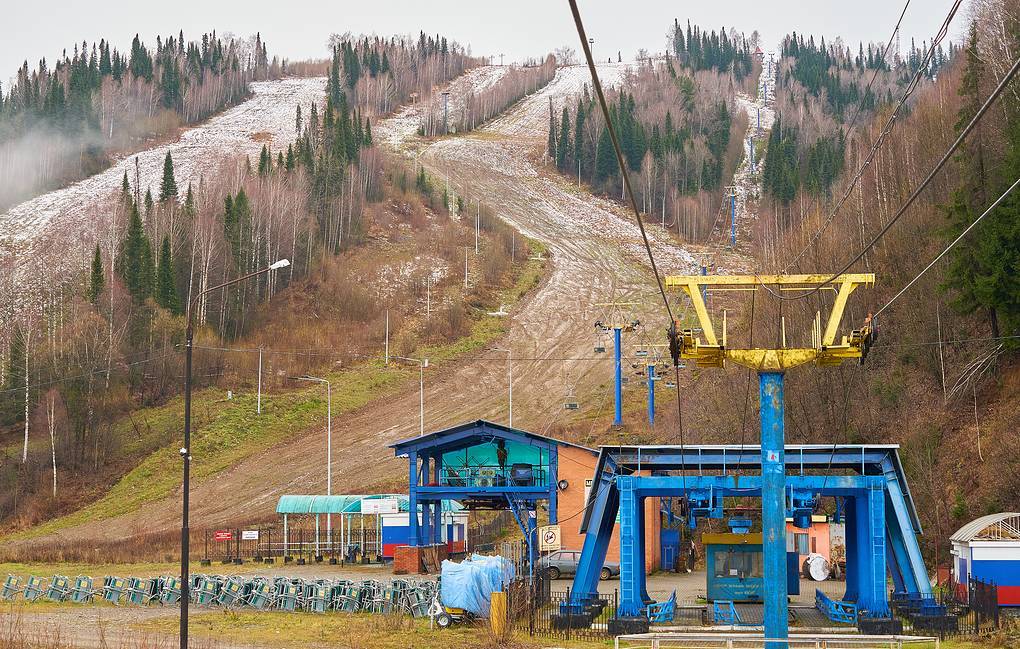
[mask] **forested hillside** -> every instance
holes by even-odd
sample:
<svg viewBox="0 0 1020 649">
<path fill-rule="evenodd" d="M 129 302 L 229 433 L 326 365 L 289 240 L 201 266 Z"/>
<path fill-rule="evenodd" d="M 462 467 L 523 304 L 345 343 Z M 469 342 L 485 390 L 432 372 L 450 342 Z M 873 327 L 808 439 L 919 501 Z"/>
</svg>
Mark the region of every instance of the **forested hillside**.
<svg viewBox="0 0 1020 649">
<path fill-rule="evenodd" d="M 607 91 L 611 118 L 620 139 L 629 171 L 639 180 L 635 187 L 642 210 L 670 222 L 684 239 L 695 240 L 708 235 L 721 187 L 727 183 L 740 156 L 742 134 L 746 128 L 746 116 L 736 110 L 735 95 L 754 75 L 758 64 L 752 60 L 749 39 L 735 32 L 704 32 L 687 24 L 686 33 L 677 21 L 671 27 L 674 56 L 661 60 L 646 59 L 627 75 L 622 87 Z M 586 88 L 574 106 L 550 107 L 548 153 L 559 171 L 589 183 L 597 191 L 622 198 L 622 182 L 609 134 L 592 93 Z"/>
<path fill-rule="evenodd" d="M 199 41 L 186 42 L 183 32 L 163 38 L 157 37 L 154 50 L 134 36 L 130 52 L 122 53 L 105 41 L 75 44 L 69 54 L 65 49 L 51 69 L 44 58 L 32 69 L 26 60 L 10 88 L 0 88 L 0 209 L 44 191 L 86 177 L 108 166 L 111 156 L 130 151 L 149 138 L 167 134 L 180 125 L 194 123 L 248 96 L 248 82 L 277 76 L 285 72 L 286 63 L 269 59 L 267 47 L 257 34 L 252 40 L 224 39 L 213 33 L 202 35 Z"/>
<path fill-rule="evenodd" d="M 780 230 L 778 248 L 765 232 L 759 241 L 766 258 L 763 271 L 835 273 L 859 251 L 865 252 L 850 270 L 876 273 L 876 288 L 856 293 L 846 314 L 852 327 L 884 308 L 876 320 L 879 340 L 861 366 L 789 373 L 788 394 L 798 395 L 786 414 L 790 442 L 899 442 L 926 533 L 925 549 L 945 564 L 948 535 L 973 517 L 995 511 L 1016 511 L 1020 494 L 1017 343 L 1020 332 L 1020 286 L 1016 270 L 1020 265 L 1020 194 L 1013 193 L 899 298 L 894 297 L 1020 177 L 1020 86 L 1014 79 L 948 164 L 874 247 L 865 247 L 898 213 L 901 206 L 979 110 L 1020 53 L 1020 5 L 1014 0 L 989 0 L 976 5 L 969 25 L 958 17 L 957 31 L 965 38 L 944 57 L 937 47 L 908 108 L 886 138 L 880 137 L 893 109 L 889 102 L 924 59 L 930 43 L 902 60 L 882 62 L 872 99 L 859 92 L 850 100 L 849 79 L 867 77 L 869 66 L 880 66 L 875 53 L 831 55 L 828 60 L 798 36 L 795 54 L 784 59 L 788 88 L 796 87 L 795 70 L 806 53 L 828 65 L 822 79 L 840 78 L 848 98 L 807 104 L 808 111 L 783 110 L 784 131 L 795 126 L 795 114 L 816 115 L 840 130 L 862 102 L 867 112 L 846 139 L 845 153 L 836 157 L 842 168 L 831 179 L 831 194 L 795 203 L 805 219 Z M 759 299 L 750 322 L 758 336 L 773 336 L 781 314 L 786 319 L 786 332 L 807 332 L 816 311 L 826 314 L 832 299 L 817 294 L 802 300 Z M 832 209 L 863 165 L 873 143 L 883 142 L 839 210 Z M 821 132 L 800 121 L 798 142 L 815 142 Z M 794 48 L 792 36 L 787 42 L 788 55 Z M 796 92 L 813 93 L 811 84 Z M 809 168 L 801 157 L 802 175 Z M 818 96 L 828 98 L 823 84 Z"/>
<path fill-rule="evenodd" d="M 832 185 L 843 170 L 848 130 L 873 118 L 878 110 L 898 100 L 917 74 L 917 83 L 928 84 L 946 67 L 953 56 L 954 47 L 950 42 L 948 55 L 941 41 L 929 57 L 925 56 L 928 46 L 927 41 L 919 47 L 913 42 L 905 57 L 885 48 L 892 43 L 858 45 L 856 53 L 840 39 L 830 42 L 794 32 L 784 38 L 774 71 L 776 123 L 770 134 L 763 169 L 763 187 L 770 201 L 767 207 L 782 224 L 790 225 L 803 211 L 801 204 L 816 205 L 830 197 Z"/>
<path fill-rule="evenodd" d="M 383 237 L 404 243 L 407 232 L 418 233 L 416 246 L 437 247 L 444 265 L 457 267 L 459 228 L 429 228 L 431 215 L 447 213 L 447 202 L 428 179 L 396 165 L 386 167 L 374 140 L 369 113 L 375 115 L 413 92 L 425 92 L 457 75 L 472 61 L 457 43 L 422 35 L 421 39 L 358 39 L 336 43 L 326 95 L 303 114 L 299 105 L 294 114 L 294 141 L 283 151 L 263 146 L 258 160 L 225 156 L 217 174 L 185 186 L 177 178 L 172 152 L 167 153 L 159 187 L 137 187 L 128 174 L 106 204 L 115 226 L 92 250 L 90 267 L 76 277 L 41 277 L 43 301 L 27 303 L 4 332 L 0 360 L 0 518 L 28 524 L 74 503 L 84 495 L 73 490 L 50 496 L 46 468 L 51 463 L 72 486 L 98 474 L 105 484 L 127 469 L 140 448 L 125 431 L 124 418 L 139 407 L 163 403 L 179 394 L 184 314 L 192 294 L 287 257 L 290 267 L 206 296 L 194 304 L 200 340 L 217 347 L 265 339 L 278 349 L 334 347 L 338 363 L 360 357 L 382 332 L 382 302 L 393 294 L 372 294 L 340 259 L 359 259 L 358 249 Z M 161 81 L 181 50 L 177 39 L 168 39 L 154 59 L 151 74 L 142 48 L 135 53 L 138 77 L 131 71 L 132 61 L 110 53 L 122 80 L 166 98 L 174 85 Z M 446 274 L 431 277 L 437 324 L 421 342 L 440 342 L 464 335 L 471 320 L 458 300 L 446 295 Z M 486 238 L 496 237 L 490 265 L 470 297 L 480 303 L 510 276 L 510 234 L 489 214 L 483 221 Z M 199 386 L 238 381 L 222 353 L 198 353 L 195 374 Z M 394 301 L 392 333 L 402 335 L 410 353 L 419 340 L 414 330 L 401 331 L 402 314 L 415 305 Z M 261 63 L 244 74 L 205 70 L 208 81 L 221 73 L 240 82 L 254 74 L 275 74 L 276 66 L 265 66 L 265 47 L 259 43 Z M 274 361 L 279 369 L 329 360 L 298 357 Z M 274 328 L 269 334 L 260 315 L 276 310 Z M 59 443 L 40 444 L 50 427 Z M 193 108 L 186 92 L 175 105 Z M 234 66 L 211 54 L 215 66 Z M 289 309 L 273 306 L 281 299 L 294 305 Z M 343 333 L 354 326 L 372 333 Z M 117 84 L 110 73 L 100 85 Z M 280 385 L 278 378 L 266 378 L 267 385 Z M 369 264 L 361 272 L 378 272 Z"/>
</svg>

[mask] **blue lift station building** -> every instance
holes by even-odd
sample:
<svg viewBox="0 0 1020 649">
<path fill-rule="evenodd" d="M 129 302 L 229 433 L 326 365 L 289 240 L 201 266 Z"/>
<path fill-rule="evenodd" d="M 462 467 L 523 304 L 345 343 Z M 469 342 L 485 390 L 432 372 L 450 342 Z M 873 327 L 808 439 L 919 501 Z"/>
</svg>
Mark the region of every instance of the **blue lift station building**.
<svg viewBox="0 0 1020 649">
<path fill-rule="evenodd" d="M 585 536 L 582 555 L 564 614 L 582 616 L 597 598 L 598 577 L 617 515 L 620 521 L 621 575 L 618 617 L 625 623 L 646 624 L 646 608 L 653 602 L 645 588 L 643 502 L 647 498 L 685 498 L 690 528 L 695 529 L 700 519 L 725 517 L 725 497 L 762 497 L 762 450 L 758 445 L 691 445 L 681 446 L 602 446 L 596 466 L 591 501 L 581 525 Z M 921 528 L 895 445 L 786 445 L 783 456 L 785 486 L 783 507 L 796 526 L 807 528 L 822 498 L 835 499 L 836 518 L 846 523 L 846 590 L 843 600 L 855 603 L 864 627 L 869 619 L 887 623 L 891 617 L 886 577 L 891 576 L 896 596 L 930 600 L 931 589 L 917 538 Z M 773 540 L 785 545 L 785 537 Z"/>
</svg>

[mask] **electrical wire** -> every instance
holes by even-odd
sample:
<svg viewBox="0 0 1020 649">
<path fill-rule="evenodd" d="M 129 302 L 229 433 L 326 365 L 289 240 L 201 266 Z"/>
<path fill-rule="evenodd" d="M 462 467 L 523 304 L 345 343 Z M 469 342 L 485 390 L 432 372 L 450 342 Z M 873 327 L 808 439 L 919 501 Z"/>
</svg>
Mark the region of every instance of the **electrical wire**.
<svg viewBox="0 0 1020 649">
<path fill-rule="evenodd" d="M 883 306 L 875 312 L 873 317 L 877 317 L 883 312 L 909 289 L 969 233 L 977 226 L 979 222 L 987 216 L 1004 201 L 1009 194 L 1020 185 L 1020 178 L 1019 178 L 979 216 L 955 239 Z"/>
<path fill-rule="evenodd" d="M 946 164 L 999 96 L 1020 70 L 1020 58 L 1018 58 L 966 127 L 925 178 L 914 190 L 893 216 L 869 243 L 839 270 L 815 287 L 797 295 L 783 295 L 762 282 L 763 288 L 782 301 L 791 301 L 805 298 L 818 292 L 848 270 L 879 242 L 908 210 Z"/>
<path fill-rule="evenodd" d="M 923 75 L 923 71 L 928 68 L 929 62 L 937 47 L 948 33 L 949 27 L 963 0 L 956 0 L 939 30 L 933 38 L 932 43 L 896 105 L 891 115 L 871 147 L 868 154 L 851 180 L 838 202 L 830 212 L 825 221 L 814 234 L 802 250 L 783 268 L 784 273 L 798 261 L 813 247 L 849 198 L 852 192 L 893 128 L 901 110 L 918 86 Z M 872 82 L 877 74 L 877 67 Z M 856 122 L 857 113 L 853 118 Z M 898 20 L 896 30 L 900 25 Z M 903 13 L 899 19 L 902 21 Z M 905 15 L 906 6 L 903 11 Z"/>
<path fill-rule="evenodd" d="M 588 41 L 577 5 L 576 0 L 568 0 L 572 12 L 575 25 L 592 79 L 593 87 L 599 102 L 614 149 L 626 193 L 630 201 L 653 272 L 670 321 L 673 322 L 673 315 L 665 289 L 657 267 L 637 202 L 631 184 L 628 170 L 614 125 L 611 118 L 603 90 L 593 59 Z"/>
</svg>

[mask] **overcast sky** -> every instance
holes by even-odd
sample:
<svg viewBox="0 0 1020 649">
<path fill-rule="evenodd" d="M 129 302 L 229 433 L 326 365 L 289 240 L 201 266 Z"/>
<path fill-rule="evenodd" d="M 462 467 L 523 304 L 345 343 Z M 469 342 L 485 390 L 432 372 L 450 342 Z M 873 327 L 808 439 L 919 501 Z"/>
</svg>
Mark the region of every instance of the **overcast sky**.
<svg viewBox="0 0 1020 649">
<path fill-rule="evenodd" d="M 47 2 L 4 0 L 0 15 L 0 74 L 6 92 L 9 80 L 26 58 L 32 68 L 44 56 L 51 64 L 64 48 L 73 48 L 73 43 L 107 38 L 124 52 L 136 31 L 152 47 L 157 34 L 175 33 L 182 28 L 188 40 L 210 29 L 244 35 L 260 31 L 271 54 L 295 60 L 324 57 L 330 32 L 374 33 L 385 35 L 425 32 L 440 33 L 471 47 L 475 55 L 505 54 L 507 61 L 540 55 L 566 43 L 577 48 L 577 38 L 566 0 L 379 0 L 359 1 L 175 0 L 171 2 L 140 2 L 136 0 L 51 0 Z M 665 48 L 667 28 L 675 18 L 715 29 L 732 26 L 749 34 L 757 28 L 771 46 L 789 31 L 843 38 L 847 43 L 887 41 L 904 0 L 734 0 L 682 1 L 644 0 L 578 0 L 588 34 L 595 39 L 595 55 L 600 58 L 621 52 L 627 60 L 641 47 L 657 53 Z M 902 48 L 909 47 L 910 38 L 929 39 L 943 19 L 952 0 L 913 0 L 904 22 Z M 951 35 L 956 39 L 966 18 L 962 11 Z"/>
</svg>

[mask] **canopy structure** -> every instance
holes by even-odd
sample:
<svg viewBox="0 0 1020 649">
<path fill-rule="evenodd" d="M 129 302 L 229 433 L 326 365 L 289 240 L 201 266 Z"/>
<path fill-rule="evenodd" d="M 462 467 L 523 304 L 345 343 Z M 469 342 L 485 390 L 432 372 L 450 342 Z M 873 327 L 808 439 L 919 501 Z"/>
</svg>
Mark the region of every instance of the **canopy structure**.
<svg viewBox="0 0 1020 649">
<path fill-rule="evenodd" d="M 404 513 L 409 512 L 409 498 L 407 494 L 345 494 L 341 495 L 281 495 L 276 510 L 277 514 L 302 515 L 333 514 L 359 514 L 366 513 L 363 503 L 366 501 L 392 499 L 397 501 L 399 512 Z M 461 511 L 465 508 L 457 501 L 443 501 L 443 512 Z"/>
<path fill-rule="evenodd" d="M 987 515 L 976 519 L 964 525 L 949 538 L 953 542 L 964 543 L 976 540 L 1009 541 L 1020 541 L 1020 513 L 1014 512 L 1002 512 Z"/>
</svg>

